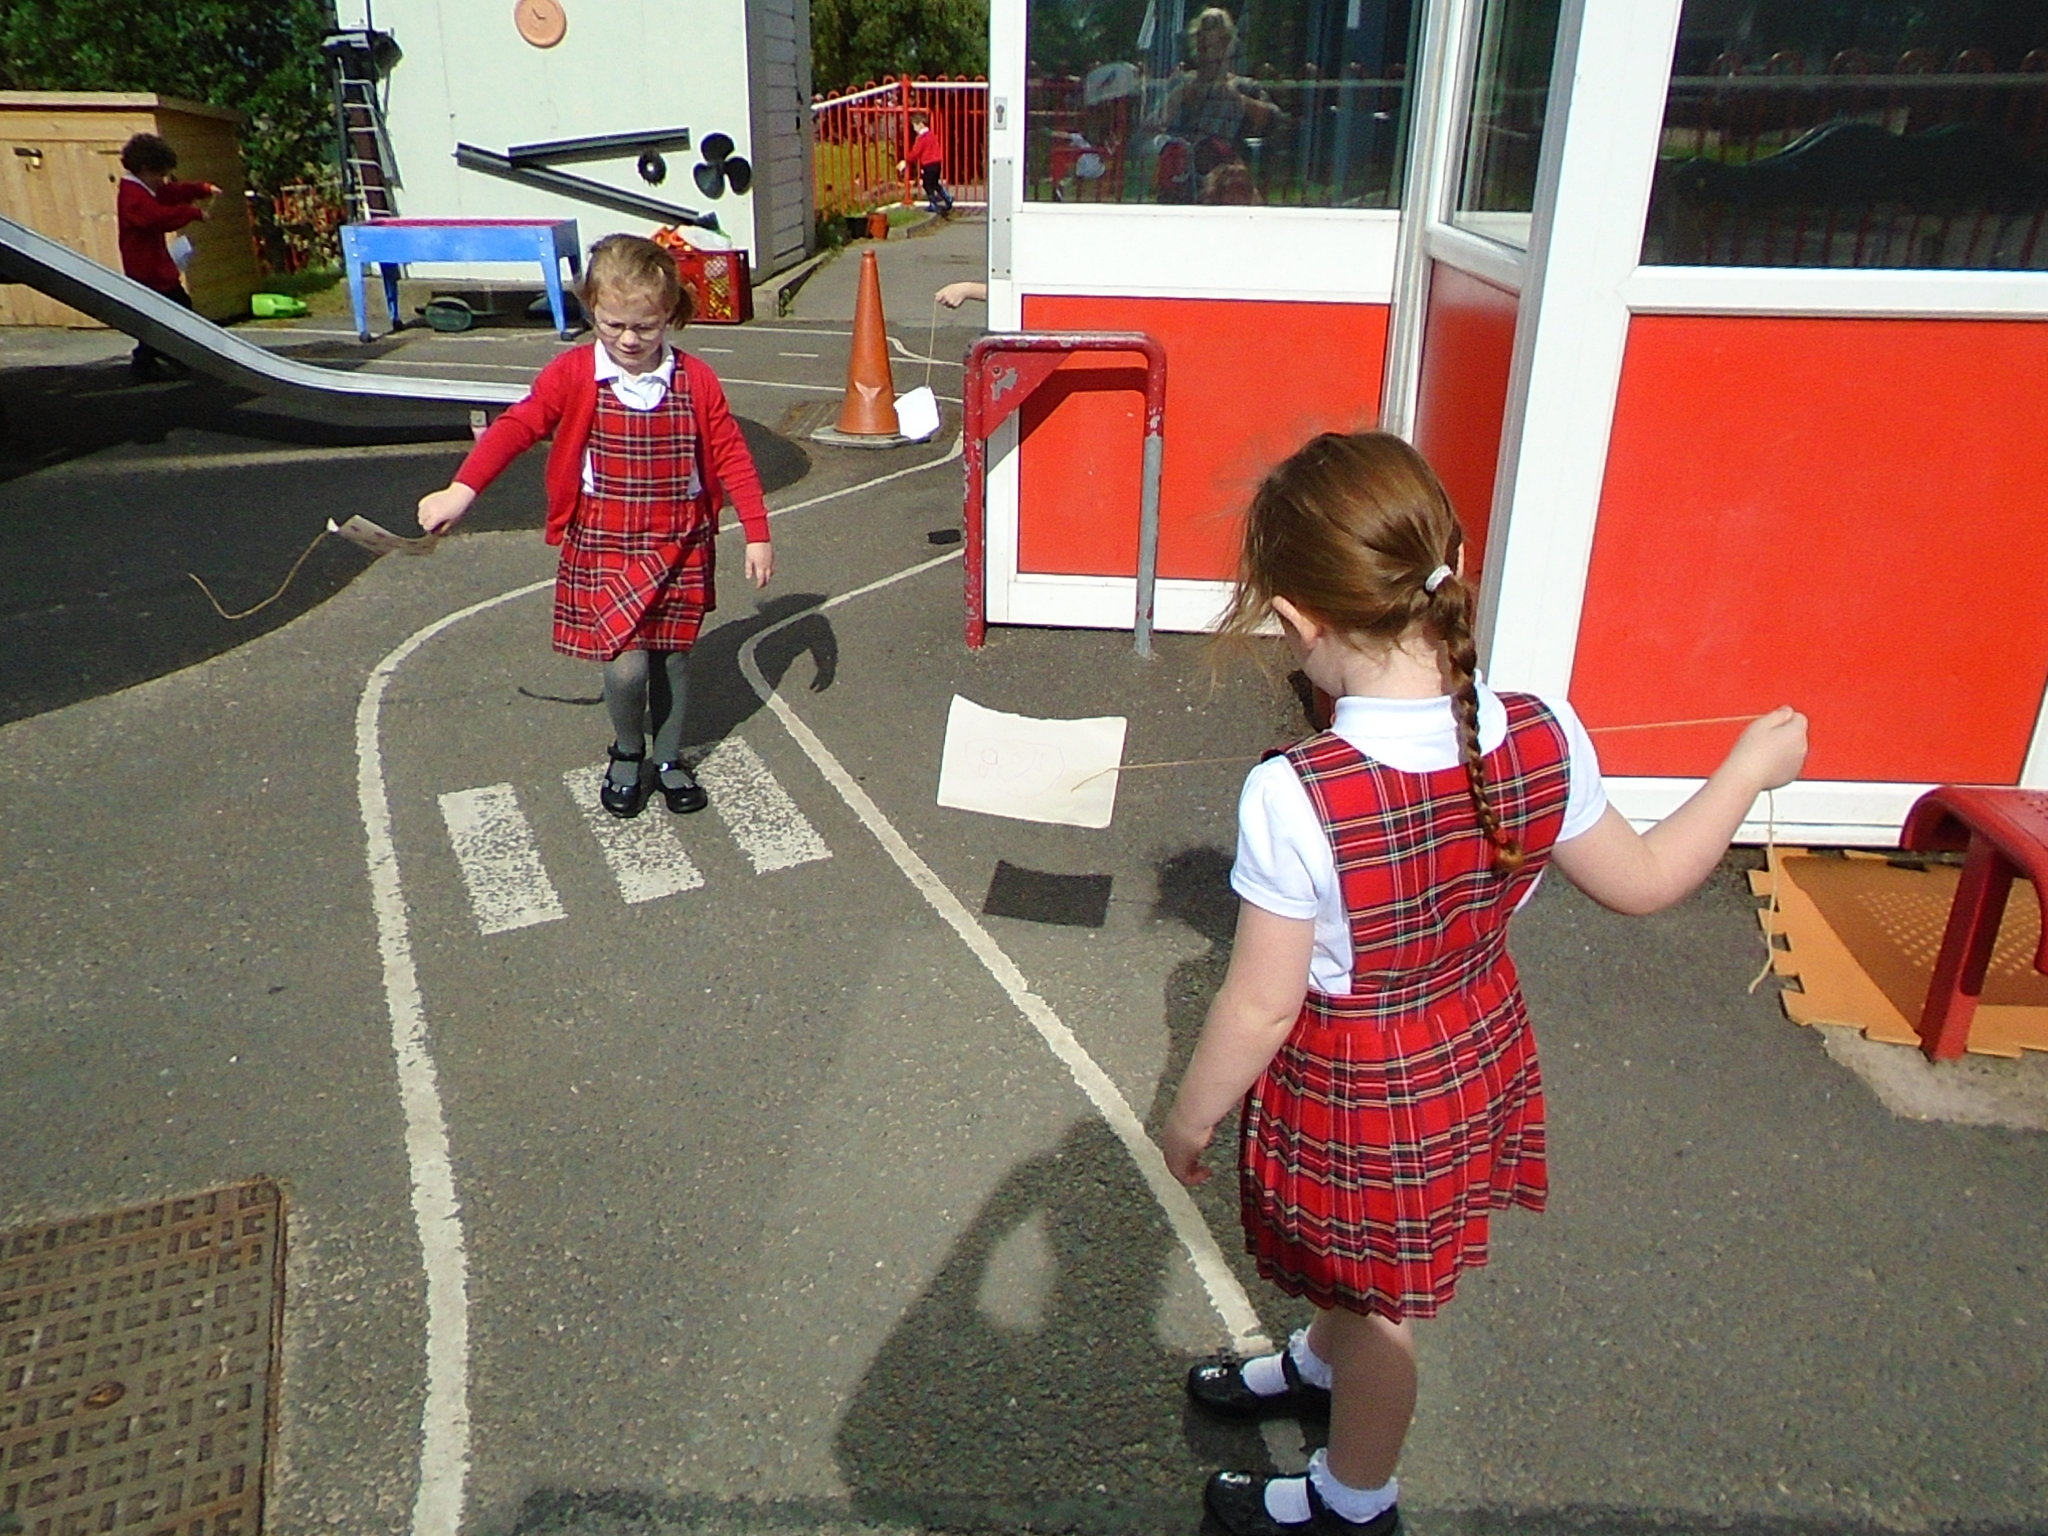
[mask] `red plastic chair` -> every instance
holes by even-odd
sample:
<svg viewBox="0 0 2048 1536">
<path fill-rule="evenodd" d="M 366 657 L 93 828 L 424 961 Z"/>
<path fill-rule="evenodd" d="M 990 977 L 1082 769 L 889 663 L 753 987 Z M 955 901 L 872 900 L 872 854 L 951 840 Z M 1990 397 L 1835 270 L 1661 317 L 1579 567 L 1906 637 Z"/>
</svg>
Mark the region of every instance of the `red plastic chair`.
<svg viewBox="0 0 2048 1536">
<path fill-rule="evenodd" d="M 1953 1060 L 1963 1054 L 2014 877 L 2030 878 L 2043 908 L 2043 936 L 2033 964 L 2048 975 L 2048 793 L 2018 788 L 1943 786 L 1924 794 L 1910 810 L 1901 835 L 1902 847 L 1914 852 L 1965 851 L 1965 860 L 1918 1028 L 1922 1049 L 1931 1061 Z"/>
</svg>

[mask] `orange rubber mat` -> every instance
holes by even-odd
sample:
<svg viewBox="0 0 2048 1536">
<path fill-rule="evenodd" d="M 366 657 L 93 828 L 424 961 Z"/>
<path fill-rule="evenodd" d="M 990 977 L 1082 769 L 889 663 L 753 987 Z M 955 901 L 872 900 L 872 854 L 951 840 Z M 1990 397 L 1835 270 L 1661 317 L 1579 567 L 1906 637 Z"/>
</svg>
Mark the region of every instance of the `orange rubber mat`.
<svg viewBox="0 0 2048 1536">
<path fill-rule="evenodd" d="M 1872 854 L 1816 855 L 1796 849 L 1774 849 L 1771 870 L 1750 872 L 1751 890 L 1767 899 L 1776 872 L 1779 910 L 1774 920 L 1759 913 L 1787 947 L 1774 953 L 1773 973 L 1800 984 L 1781 993 L 1787 1016 L 1797 1023 L 1855 1026 L 1873 1041 L 1918 1046 L 1916 1029 L 1960 870 L 1944 864 L 1915 869 Z M 2013 1058 L 2028 1050 L 2048 1051 L 2048 977 L 2034 971 L 2032 961 L 2040 940 L 2040 909 L 2031 884 L 2015 880 L 1968 1042 L 1970 1053 Z"/>
</svg>

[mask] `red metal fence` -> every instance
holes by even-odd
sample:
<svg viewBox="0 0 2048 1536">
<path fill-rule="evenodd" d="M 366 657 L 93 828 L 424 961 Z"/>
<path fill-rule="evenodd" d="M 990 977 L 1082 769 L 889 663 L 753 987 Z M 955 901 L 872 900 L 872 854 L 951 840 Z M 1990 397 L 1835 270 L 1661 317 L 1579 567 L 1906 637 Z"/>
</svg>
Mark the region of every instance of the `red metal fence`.
<svg viewBox="0 0 2048 1536">
<path fill-rule="evenodd" d="M 820 216 L 829 217 L 863 212 L 894 203 L 913 204 L 921 189 L 913 169 L 898 170 L 913 136 L 909 121 L 914 110 L 926 113 L 942 147 L 941 177 L 957 202 L 963 205 L 986 205 L 988 148 L 986 80 L 897 79 L 813 102 L 815 207 Z"/>
</svg>

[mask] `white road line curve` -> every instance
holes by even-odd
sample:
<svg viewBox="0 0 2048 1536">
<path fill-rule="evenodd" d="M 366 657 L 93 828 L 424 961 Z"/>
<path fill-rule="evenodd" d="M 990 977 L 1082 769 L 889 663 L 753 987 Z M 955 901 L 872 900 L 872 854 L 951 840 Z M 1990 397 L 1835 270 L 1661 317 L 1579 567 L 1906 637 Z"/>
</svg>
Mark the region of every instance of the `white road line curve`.
<svg viewBox="0 0 2048 1536">
<path fill-rule="evenodd" d="M 765 678 L 754 655 L 761 642 L 788 625 L 961 558 L 959 550 L 918 563 L 791 616 L 753 635 L 740 649 L 737 660 L 748 683 L 935 912 L 952 928 L 1040 1035 L 1126 1149 L 1190 1259 L 1214 1307 L 1230 1332 L 1232 1347 L 1242 1353 L 1261 1353 L 1272 1348 L 1253 1306 L 1189 1194 L 1168 1172 L 1162 1155 L 1125 1097 L 1051 1006 L 1033 990 L 1019 967 L 910 845 L 851 774 Z"/>
<path fill-rule="evenodd" d="M 396 670 L 427 641 L 465 619 L 550 586 L 551 580 L 530 584 L 457 610 L 415 632 L 379 662 L 365 683 L 356 716 L 359 807 L 366 838 L 366 854 L 404 1122 L 414 1218 L 421 1242 L 426 1281 L 426 1390 L 422 1413 L 419 1474 L 412 1519 L 412 1536 L 459 1536 L 470 1453 L 470 1419 L 467 1399 L 468 1335 L 466 1245 L 455 1188 L 447 1125 L 431 1053 L 392 828 L 379 739 L 382 701 Z"/>
</svg>

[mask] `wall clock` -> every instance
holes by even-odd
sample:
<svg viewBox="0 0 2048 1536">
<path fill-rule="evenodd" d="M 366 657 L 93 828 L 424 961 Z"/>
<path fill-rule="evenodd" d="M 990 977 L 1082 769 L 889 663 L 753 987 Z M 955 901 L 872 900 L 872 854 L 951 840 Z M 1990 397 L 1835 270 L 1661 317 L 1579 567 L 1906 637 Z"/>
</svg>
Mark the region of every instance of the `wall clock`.
<svg viewBox="0 0 2048 1536">
<path fill-rule="evenodd" d="M 530 44 L 539 48 L 551 48 L 563 39 L 567 26 L 566 15 L 560 0 L 517 0 L 514 10 L 515 25 L 521 37 Z"/>
</svg>

